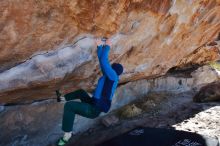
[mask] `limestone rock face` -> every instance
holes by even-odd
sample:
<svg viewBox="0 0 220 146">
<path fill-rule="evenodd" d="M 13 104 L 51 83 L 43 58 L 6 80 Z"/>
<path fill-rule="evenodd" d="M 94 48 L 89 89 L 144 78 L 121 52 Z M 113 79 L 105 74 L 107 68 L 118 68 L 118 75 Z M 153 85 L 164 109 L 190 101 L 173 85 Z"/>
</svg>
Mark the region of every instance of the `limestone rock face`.
<svg viewBox="0 0 220 146">
<path fill-rule="evenodd" d="M 200 65 L 216 59 L 220 43 L 220 0 L 172 0 L 107 0 L 71 0 L 67 1 L 53 0 L 12 0 L 10 1 L 0 1 L 0 99 L 0 104 L 17 103 L 22 103 L 51 98 L 54 98 L 54 90 L 59 88 L 65 93 L 78 88 L 82 88 L 92 91 L 96 85 L 97 81 L 101 74 L 99 69 L 94 41 L 94 37 L 107 36 L 112 40 L 113 46 L 111 50 L 110 57 L 111 62 L 119 62 L 124 65 L 125 71 L 120 82 L 124 83 L 144 78 L 152 78 L 166 74 L 171 68 L 185 67 L 189 67 L 195 64 Z"/>
<path fill-rule="evenodd" d="M 61 129 L 62 124 L 63 104 L 50 99 L 45 101 L 39 102 L 35 102 L 31 104 L 24 105 L 8 106 L 0 106 L 0 132 L 0 142 L 0 146 L 25 145 L 32 145 L 37 146 L 48 145 L 55 142 L 58 138 L 64 135 Z M 148 95 L 150 93 L 167 93 L 171 95 L 183 93 L 186 93 L 188 97 L 192 98 L 192 96 L 196 94 L 192 90 L 192 89 L 201 85 L 202 84 L 207 84 L 212 82 L 219 76 L 214 76 L 215 71 L 207 67 L 202 67 L 192 73 L 192 77 L 186 77 L 166 76 L 160 77 L 156 79 L 145 79 L 132 82 L 120 86 L 117 90 L 114 97 L 112 102 L 111 111 L 119 109 L 123 111 L 122 118 L 133 116 L 140 113 L 140 109 L 135 108 L 120 108 L 126 105 L 135 100 L 140 99 L 151 101 Z M 78 133 L 86 130 L 100 123 L 100 118 L 103 118 L 103 112 L 99 118 L 95 119 L 90 119 L 82 117 L 77 115 L 74 123 L 73 132 Z M 154 99 L 158 101 L 158 103 L 162 100 L 163 96 L 158 94 L 155 94 Z M 184 96 L 180 96 L 177 102 L 186 102 Z M 154 106 L 155 103 L 151 103 L 145 105 L 147 109 L 150 106 Z M 175 105 L 169 105 L 166 109 L 170 109 L 170 106 L 176 106 L 180 108 L 178 104 L 175 103 Z M 203 76 L 211 74 L 211 77 L 207 78 Z M 219 86 L 214 89 L 214 90 L 219 91 Z"/>
<path fill-rule="evenodd" d="M 74 38 L 79 35 L 85 33 L 90 33 L 94 35 L 108 36 L 120 31 L 120 27 L 126 24 L 129 13 L 134 11 L 135 12 L 139 10 L 145 12 L 151 10 L 157 12 L 167 12 L 170 6 L 170 1 L 166 0 L 164 1 L 160 0 L 155 3 L 151 0 L 146 2 L 131 0 L 106 0 L 102 1 L 98 0 L 72 0 L 68 1 L 52 0 L 32 0 L 28 1 L 24 0 L 19 1 L 13 0 L 11 1 L 1 1 L 0 4 L 1 5 L 0 10 L 1 14 L 0 18 L 1 22 L 0 28 L 1 32 L 0 37 L 1 55 L 0 61 L 1 65 L 0 70 L 3 71 L 12 67 L 28 59 L 35 54 L 37 54 L 41 51 L 47 51 L 56 49 L 63 45 L 74 43 Z"/>
</svg>

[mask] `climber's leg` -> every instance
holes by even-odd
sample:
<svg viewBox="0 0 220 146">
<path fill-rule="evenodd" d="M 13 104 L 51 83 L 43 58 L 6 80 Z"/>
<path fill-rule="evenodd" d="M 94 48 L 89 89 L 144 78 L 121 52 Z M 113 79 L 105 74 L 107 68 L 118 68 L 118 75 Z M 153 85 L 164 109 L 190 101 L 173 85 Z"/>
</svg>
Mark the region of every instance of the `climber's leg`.
<svg viewBox="0 0 220 146">
<path fill-rule="evenodd" d="M 79 99 L 83 102 L 88 103 L 92 103 L 92 99 L 85 90 L 80 89 L 75 91 L 64 95 L 64 97 L 61 96 L 61 94 L 58 90 L 56 91 L 58 102 L 61 101 L 68 101 L 76 99 Z"/>
<path fill-rule="evenodd" d="M 100 113 L 100 112 L 95 106 L 91 104 L 78 102 L 74 101 L 70 101 L 65 103 L 64 108 L 63 121 L 62 128 L 64 132 L 68 132 L 72 131 L 73 123 L 75 118 L 75 114 L 81 115 L 81 116 L 89 118 L 96 118 Z"/>
<path fill-rule="evenodd" d="M 90 118 L 92 119 L 98 117 L 101 112 L 93 105 L 88 103 L 79 102 L 73 101 L 68 101 L 70 102 L 66 102 L 64 106 L 64 111 L 62 125 L 62 129 L 65 133 L 66 135 L 71 132 L 72 132 L 73 125 L 75 117 L 76 114 L 80 115 L 84 117 Z M 70 137 L 64 135 L 64 137 L 59 140 L 58 144 L 58 146 L 60 141 L 60 145 L 66 142 L 70 139 L 71 136 L 68 136 Z"/>
</svg>

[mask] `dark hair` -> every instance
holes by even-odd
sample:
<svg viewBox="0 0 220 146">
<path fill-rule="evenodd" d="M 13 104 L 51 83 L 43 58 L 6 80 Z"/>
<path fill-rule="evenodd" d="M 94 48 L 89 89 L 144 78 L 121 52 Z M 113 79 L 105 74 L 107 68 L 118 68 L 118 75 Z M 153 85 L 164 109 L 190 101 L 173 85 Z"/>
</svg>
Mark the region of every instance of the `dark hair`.
<svg viewBox="0 0 220 146">
<path fill-rule="evenodd" d="M 114 63 L 111 65 L 113 69 L 114 69 L 117 74 L 117 75 L 121 75 L 123 72 L 123 66 L 121 64 L 117 63 Z"/>
<path fill-rule="evenodd" d="M 101 40 L 102 42 L 106 42 L 108 38 L 106 37 L 102 37 Z"/>
</svg>

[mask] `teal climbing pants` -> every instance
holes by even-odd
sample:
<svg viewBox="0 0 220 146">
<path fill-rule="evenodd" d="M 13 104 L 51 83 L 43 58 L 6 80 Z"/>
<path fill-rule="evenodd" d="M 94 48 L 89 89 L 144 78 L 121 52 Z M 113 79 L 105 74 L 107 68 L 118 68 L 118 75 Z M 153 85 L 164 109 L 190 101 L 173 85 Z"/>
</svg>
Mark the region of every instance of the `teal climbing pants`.
<svg viewBox="0 0 220 146">
<path fill-rule="evenodd" d="M 81 89 L 73 92 L 69 93 L 65 95 L 64 96 L 67 102 L 65 103 L 64 108 L 63 118 L 62 125 L 62 129 L 64 132 L 68 132 L 72 131 L 74 121 L 75 117 L 76 114 L 81 115 L 81 116 L 93 119 L 99 116 L 100 112 L 101 113 L 99 109 L 94 105 L 93 100 L 87 93 L 87 92 Z M 75 99 L 80 99 L 81 101 L 82 102 L 73 101 L 71 101 Z"/>
</svg>

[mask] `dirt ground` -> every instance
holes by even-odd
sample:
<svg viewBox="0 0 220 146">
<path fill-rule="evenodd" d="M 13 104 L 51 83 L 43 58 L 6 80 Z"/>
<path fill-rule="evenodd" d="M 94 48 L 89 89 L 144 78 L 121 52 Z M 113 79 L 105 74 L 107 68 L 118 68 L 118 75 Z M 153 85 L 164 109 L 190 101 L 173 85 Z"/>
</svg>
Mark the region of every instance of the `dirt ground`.
<svg viewBox="0 0 220 146">
<path fill-rule="evenodd" d="M 128 118 L 122 116 L 121 111 L 126 111 L 125 107 L 118 111 L 110 113 L 110 115 L 115 115 L 120 119 L 117 124 L 109 127 L 106 127 L 100 123 L 97 127 L 92 128 L 87 131 L 83 133 L 77 134 L 71 139 L 71 144 L 68 145 L 77 146 L 89 146 L 87 145 L 93 146 L 128 131 L 134 128 L 142 126 L 143 127 L 152 127 L 174 129 L 187 131 L 194 132 L 211 137 L 218 137 L 220 140 L 220 103 L 216 102 L 208 103 L 194 103 L 192 100 L 193 92 L 186 92 L 188 93 L 171 94 L 167 94 L 163 93 L 159 94 L 152 94 L 148 96 L 141 100 L 136 101 L 131 104 L 142 110 L 141 114 Z"/>
</svg>

